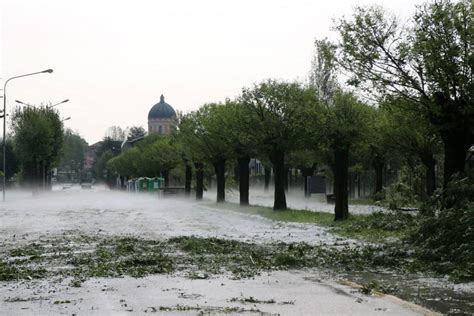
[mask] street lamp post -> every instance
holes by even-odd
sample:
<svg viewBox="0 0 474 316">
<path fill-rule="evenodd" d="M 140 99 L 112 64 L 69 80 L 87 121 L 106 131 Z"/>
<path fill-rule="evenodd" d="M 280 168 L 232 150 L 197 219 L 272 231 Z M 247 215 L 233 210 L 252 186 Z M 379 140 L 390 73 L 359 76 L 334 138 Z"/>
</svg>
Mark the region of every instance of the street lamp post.
<svg viewBox="0 0 474 316">
<path fill-rule="evenodd" d="M 6 102 L 7 100 L 6 89 L 8 82 L 14 79 L 30 76 L 43 73 L 52 73 L 53 71 L 52 69 L 48 69 L 43 71 L 31 73 L 26 74 L 12 77 L 6 80 L 4 84 L 3 95 L 3 116 L 2 116 L 4 120 L 3 125 L 3 137 L 2 141 L 3 149 L 3 172 L 4 170 L 3 179 L 3 201 L 5 201 L 6 183 Z"/>
<path fill-rule="evenodd" d="M 45 107 L 49 109 L 61 104 L 65 103 L 69 101 L 69 99 L 66 99 L 53 105 L 47 106 Z"/>
<path fill-rule="evenodd" d="M 69 99 L 66 99 L 62 101 L 52 105 L 47 105 L 46 108 L 49 109 L 61 104 L 68 102 L 69 102 Z M 19 100 L 15 100 L 15 102 L 23 105 L 30 106 L 35 106 L 33 105 Z"/>
</svg>

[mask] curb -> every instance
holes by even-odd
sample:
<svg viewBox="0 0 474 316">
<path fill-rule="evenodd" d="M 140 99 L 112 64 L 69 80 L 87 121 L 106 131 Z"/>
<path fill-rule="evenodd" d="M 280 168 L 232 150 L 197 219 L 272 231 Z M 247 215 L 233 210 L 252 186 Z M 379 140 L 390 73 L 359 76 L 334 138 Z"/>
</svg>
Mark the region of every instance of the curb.
<svg viewBox="0 0 474 316">
<path fill-rule="evenodd" d="M 419 313 L 425 316 L 439 316 L 444 315 L 438 312 L 433 311 L 421 306 L 411 302 L 406 301 L 395 296 L 394 295 L 386 294 L 380 292 L 374 291 L 374 295 L 388 300 L 411 310 L 417 313 Z M 351 281 L 344 279 L 336 281 L 340 284 L 348 286 L 354 289 L 361 289 L 362 287 L 361 285 Z"/>
</svg>

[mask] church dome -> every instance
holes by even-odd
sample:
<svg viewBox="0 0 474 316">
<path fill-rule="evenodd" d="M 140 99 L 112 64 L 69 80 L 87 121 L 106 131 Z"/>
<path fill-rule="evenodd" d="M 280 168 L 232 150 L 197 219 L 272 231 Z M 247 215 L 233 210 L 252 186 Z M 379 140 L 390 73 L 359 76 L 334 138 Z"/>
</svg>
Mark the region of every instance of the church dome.
<svg viewBox="0 0 474 316">
<path fill-rule="evenodd" d="M 161 95 L 160 100 L 160 102 L 154 105 L 150 110 L 148 116 L 148 120 L 153 119 L 167 119 L 171 118 L 176 117 L 176 113 L 172 106 L 165 102 L 164 97 L 165 96 Z"/>
</svg>

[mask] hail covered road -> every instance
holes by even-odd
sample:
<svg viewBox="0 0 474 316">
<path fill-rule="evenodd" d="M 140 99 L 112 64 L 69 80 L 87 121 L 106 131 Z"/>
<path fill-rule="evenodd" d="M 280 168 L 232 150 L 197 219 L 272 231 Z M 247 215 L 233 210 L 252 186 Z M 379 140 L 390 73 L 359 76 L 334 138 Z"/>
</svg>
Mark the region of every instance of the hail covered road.
<svg viewBox="0 0 474 316">
<path fill-rule="evenodd" d="M 86 281 L 79 288 L 71 287 L 66 283 L 51 285 L 48 279 L 0 282 L 0 314 L 10 315 L 37 314 L 68 314 L 125 315 L 158 312 L 168 314 L 195 314 L 197 311 L 160 311 L 157 306 L 205 306 L 207 311 L 221 311 L 226 307 L 240 307 L 247 310 L 246 314 L 265 315 L 276 314 L 311 315 L 348 314 L 369 315 L 418 315 L 427 312 L 422 309 L 390 297 L 366 296 L 313 270 L 291 271 L 265 273 L 252 279 L 234 280 L 224 275 L 204 280 L 192 280 L 176 274 L 164 275 L 153 275 L 142 278 L 93 278 Z M 259 217 L 216 208 L 208 201 L 199 203 L 189 200 L 168 198 L 164 199 L 149 195 L 110 191 L 100 187 L 88 191 L 73 187 L 32 197 L 31 192 L 7 191 L 7 201 L 0 205 L 0 243 L 28 244 L 46 236 L 53 237 L 72 231 L 83 234 L 133 235 L 153 239 L 160 239 L 178 236 L 196 236 L 224 238 L 257 243 L 280 241 L 290 242 L 303 241 L 313 244 L 334 243 L 338 238 L 322 228 L 314 225 L 280 223 Z M 229 300 L 242 295 L 275 300 L 277 304 L 246 304 Z M 56 302 L 69 302 L 62 305 Z"/>
</svg>

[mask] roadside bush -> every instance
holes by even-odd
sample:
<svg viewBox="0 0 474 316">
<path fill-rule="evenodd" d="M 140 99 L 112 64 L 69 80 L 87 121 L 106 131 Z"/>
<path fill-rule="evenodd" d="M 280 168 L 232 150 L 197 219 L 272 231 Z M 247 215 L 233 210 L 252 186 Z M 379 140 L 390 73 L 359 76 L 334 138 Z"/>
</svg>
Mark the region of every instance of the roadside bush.
<svg viewBox="0 0 474 316">
<path fill-rule="evenodd" d="M 445 190 L 439 192 L 427 203 L 422 207 L 419 227 L 411 234 L 411 239 L 414 243 L 417 257 L 424 262 L 432 269 L 440 273 L 446 273 L 459 280 L 474 280 L 474 248 L 473 244 L 474 236 L 474 177 L 472 173 L 469 177 L 452 180 Z"/>
<path fill-rule="evenodd" d="M 389 209 L 394 210 L 398 210 L 405 207 L 415 207 L 419 198 L 414 192 L 412 188 L 407 184 L 403 182 L 399 182 L 392 185 L 392 186 L 388 187 L 385 193 L 385 203 Z"/>
</svg>

